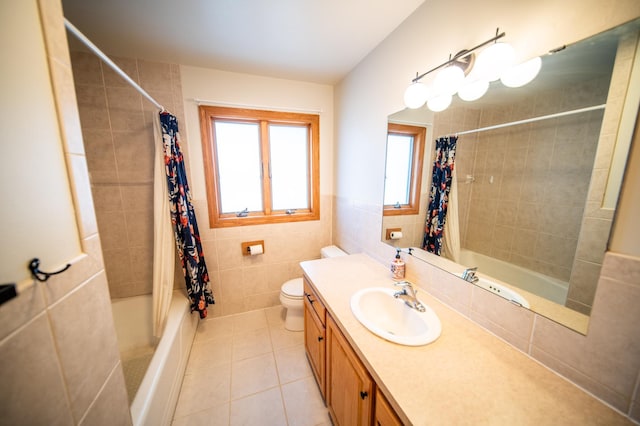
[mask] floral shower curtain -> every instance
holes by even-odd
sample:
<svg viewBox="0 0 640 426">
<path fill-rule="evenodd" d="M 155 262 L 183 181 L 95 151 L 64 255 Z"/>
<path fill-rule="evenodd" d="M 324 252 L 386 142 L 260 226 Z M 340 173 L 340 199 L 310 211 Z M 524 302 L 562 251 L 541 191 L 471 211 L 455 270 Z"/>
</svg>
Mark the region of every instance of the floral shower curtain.
<svg viewBox="0 0 640 426">
<path fill-rule="evenodd" d="M 187 290 L 191 303 L 191 311 L 198 311 L 200 318 L 205 318 L 207 314 L 207 305 L 215 303 L 209 283 L 209 278 L 203 252 L 194 210 L 190 200 L 190 194 L 183 157 L 180 147 L 177 118 L 167 112 L 161 112 L 160 117 L 169 197 L 172 223 L 175 235 L 176 245 L 181 262 Z"/>
<path fill-rule="evenodd" d="M 433 168 L 432 182 L 424 236 L 422 246 L 424 250 L 439 255 L 441 255 L 443 230 L 446 220 L 447 208 L 452 176 L 454 169 L 454 164 L 457 136 L 448 136 L 436 140 L 435 157 Z"/>
</svg>

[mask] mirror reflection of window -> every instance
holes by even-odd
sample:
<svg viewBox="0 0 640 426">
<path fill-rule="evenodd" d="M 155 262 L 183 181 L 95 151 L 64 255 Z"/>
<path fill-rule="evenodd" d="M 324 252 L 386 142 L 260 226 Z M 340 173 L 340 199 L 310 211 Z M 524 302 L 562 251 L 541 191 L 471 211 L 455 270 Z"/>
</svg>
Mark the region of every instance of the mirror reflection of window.
<svg viewBox="0 0 640 426">
<path fill-rule="evenodd" d="M 419 200 L 422 172 L 426 129 L 422 127 L 390 123 L 388 124 L 384 196 L 384 215 L 397 215 L 418 214 L 420 198 Z"/>
<path fill-rule="evenodd" d="M 407 135 L 388 133 L 387 142 L 385 181 L 384 204 L 398 206 L 409 203 L 411 184 L 411 170 L 414 147 L 414 137 L 411 135 Z"/>
</svg>

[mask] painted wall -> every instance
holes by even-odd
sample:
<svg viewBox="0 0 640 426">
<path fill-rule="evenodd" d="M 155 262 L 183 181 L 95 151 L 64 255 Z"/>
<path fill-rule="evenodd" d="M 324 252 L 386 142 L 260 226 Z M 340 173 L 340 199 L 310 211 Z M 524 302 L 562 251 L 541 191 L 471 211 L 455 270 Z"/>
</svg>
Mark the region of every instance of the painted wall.
<svg viewBox="0 0 640 426">
<path fill-rule="evenodd" d="M 18 104 L 10 125 L 12 136 L 2 143 L 21 146 L 25 152 L 18 156 L 5 158 L 6 162 L 37 179 L 49 180 L 41 186 L 42 202 L 53 196 L 62 208 L 33 206 L 32 194 L 2 187 L 3 207 L 13 204 L 15 209 L 2 208 L 0 222 L 7 224 L 19 217 L 17 228 L 24 226 L 22 221 L 32 217 L 31 210 L 38 209 L 73 227 L 67 232 L 71 239 L 58 238 L 58 228 L 39 229 L 37 237 L 25 237 L 34 249 L 40 241 L 55 241 L 60 261 L 73 265 L 65 273 L 23 290 L 18 297 L 0 306 L 0 410 L 3 424 L 63 425 L 129 425 L 131 420 L 112 316 L 110 301 L 91 194 L 60 1 L 30 1 L 2 2 L 0 14 L 2 38 L 21 50 L 3 62 L 3 77 L 21 75 L 9 91 L 2 90 L 3 102 L 8 93 L 19 94 L 31 109 L 25 112 Z M 23 61 L 27 58 L 35 61 L 26 66 Z M 18 175 L 10 178 L 16 184 Z M 48 132 L 39 135 L 36 129 Z M 9 112 L 3 108 L 5 118 Z"/>
<path fill-rule="evenodd" d="M 496 0 L 481 3 L 435 0 L 424 4 L 349 74 L 336 88 L 336 190 L 334 222 L 334 242 L 350 253 L 365 252 L 385 263 L 393 257 L 393 249 L 379 241 L 387 115 L 404 108 L 401 97 L 413 76 L 441 63 L 458 50 L 480 43 L 493 35 L 497 26 L 507 33 L 507 38 L 522 59 L 543 53 L 552 48 L 579 40 L 637 17 L 640 13 L 636 0 L 610 2 L 595 0 L 562 2 L 529 0 L 516 3 Z M 625 234 L 638 236 L 640 225 L 627 219 L 640 203 L 640 191 L 636 180 L 627 182 L 620 203 L 620 221 L 613 234 L 610 250 L 605 257 L 587 335 L 581 335 L 529 311 L 520 309 L 428 264 L 407 258 L 408 278 L 482 326 L 636 420 L 640 419 L 640 408 L 637 400 L 640 365 L 640 337 L 635 326 L 640 320 L 640 246 L 638 237 L 631 243 Z M 638 156 L 636 148 L 632 161 Z"/>
<path fill-rule="evenodd" d="M 0 246 L 0 283 L 17 282 L 28 279 L 30 274 L 26 266 L 31 258 L 39 257 L 43 271 L 56 270 L 81 253 L 77 227 L 73 217 L 70 188 L 66 181 L 66 172 L 50 79 L 46 62 L 45 46 L 38 20 L 23 22 L 19 19 L 6 19 L 14 15 L 21 17 L 34 11 L 13 2 L 3 2 L 1 13 L 3 17 L 3 35 L 0 39 L 0 49 L 6 57 L 16 58 L 11 61 L 3 61 L 1 67 L 0 91 L 1 125 L 4 130 L 2 147 L 4 162 L 0 176 L 0 192 L 3 196 L 3 218 L 0 222 L 0 232 L 3 242 Z M 21 34 L 20 43 L 16 43 L 12 34 Z M 38 125 L 33 125 L 31 120 L 37 120 Z M 31 9 L 36 3 L 30 2 Z"/>
<path fill-rule="evenodd" d="M 232 314 L 279 304 L 280 287 L 285 281 L 303 275 L 298 265 L 301 261 L 319 258 L 320 248 L 331 243 L 333 164 L 333 90 L 331 86 L 228 72 L 217 70 L 185 66 L 181 66 L 182 90 L 185 108 L 185 118 L 181 133 L 188 141 L 187 159 L 190 169 L 190 184 L 203 244 L 204 253 L 217 303 L 209 310 L 214 316 Z M 290 223 L 215 229 L 209 228 L 198 106 L 194 99 L 210 101 L 227 106 L 312 112 L 320 114 L 320 220 Z M 265 254 L 256 256 L 242 256 L 241 242 L 264 240 Z"/>
</svg>

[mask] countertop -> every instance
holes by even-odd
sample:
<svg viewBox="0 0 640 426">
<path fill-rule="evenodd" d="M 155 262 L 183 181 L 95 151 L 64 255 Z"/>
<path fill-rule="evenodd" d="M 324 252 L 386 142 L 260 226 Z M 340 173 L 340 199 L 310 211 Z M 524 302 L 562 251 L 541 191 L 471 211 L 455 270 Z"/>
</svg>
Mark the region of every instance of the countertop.
<svg viewBox="0 0 640 426">
<path fill-rule="evenodd" d="M 424 291 L 418 292 L 418 298 L 434 310 L 442 323 L 442 334 L 434 343 L 417 347 L 402 346 L 385 340 L 368 331 L 353 315 L 349 306 L 351 295 L 365 287 L 394 287 L 388 269 L 365 254 L 347 256 L 301 262 L 302 269 L 331 315 L 397 413 L 406 424 L 423 425 L 593 425 L 625 425 L 632 424 L 628 419 L 537 362 L 442 303 Z"/>
</svg>

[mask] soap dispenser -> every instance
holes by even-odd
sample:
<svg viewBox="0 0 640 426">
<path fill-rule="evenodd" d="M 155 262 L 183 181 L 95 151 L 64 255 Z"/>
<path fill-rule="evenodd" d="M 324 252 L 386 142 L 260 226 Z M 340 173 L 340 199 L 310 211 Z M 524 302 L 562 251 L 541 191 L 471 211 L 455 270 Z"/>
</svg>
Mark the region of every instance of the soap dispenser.
<svg viewBox="0 0 640 426">
<path fill-rule="evenodd" d="M 401 259 L 400 254 L 401 249 L 397 249 L 397 252 L 395 258 L 391 263 L 390 269 L 392 273 L 392 278 L 397 281 L 404 279 L 405 275 L 405 262 Z"/>
</svg>

